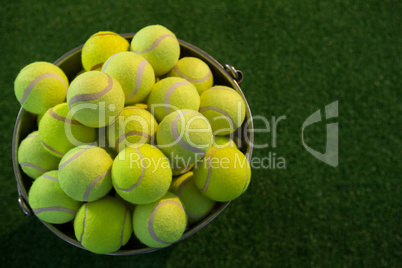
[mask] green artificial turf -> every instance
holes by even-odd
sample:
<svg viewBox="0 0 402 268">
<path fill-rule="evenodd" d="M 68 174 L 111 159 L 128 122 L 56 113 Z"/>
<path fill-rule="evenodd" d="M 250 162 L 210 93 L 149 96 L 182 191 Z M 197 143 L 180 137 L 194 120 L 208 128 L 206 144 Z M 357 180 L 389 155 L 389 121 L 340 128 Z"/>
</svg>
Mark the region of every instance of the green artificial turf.
<svg viewBox="0 0 402 268">
<path fill-rule="evenodd" d="M 286 267 L 402 267 L 401 130 L 401 107 L 402 3 L 396 0 L 248 1 L 154 1 L 102 1 L 94 5 L 86 1 L 16 1 L 0 2 L 0 45 L 1 51 L 0 80 L 1 134 L 0 181 L 1 214 L 0 237 L 0 263 L 5 267 Z M 243 71 L 244 79 L 241 85 L 255 119 L 255 128 L 266 128 L 263 118 L 285 118 L 277 123 L 275 143 L 272 132 L 255 132 L 255 145 L 269 144 L 269 148 L 255 149 L 252 157 L 269 165 L 268 157 L 271 153 L 270 168 L 253 168 L 252 181 L 247 192 L 235 201 L 213 222 L 190 238 L 163 250 L 139 256 L 98 256 L 68 244 L 54 235 L 34 217 L 25 217 L 19 208 L 11 157 L 11 146 L 14 123 L 20 107 L 14 95 L 13 82 L 20 69 L 32 62 L 40 60 L 53 62 L 69 50 L 84 43 L 89 36 L 100 30 L 110 30 L 120 33 L 135 32 L 147 25 L 157 23 L 166 26 L 180 38 L 201 48 L 222 63 L 229 63 Z M 325 149 L 326 122 L 339 122 L 339 165 L 335 168 L 316 159 L 304 149 L 301 138 L 302 124 L 311 113 L 339 100 L 339 117 L 313 125 L 305 130 L 305 143 L 322 153 Z"/>
</svg>

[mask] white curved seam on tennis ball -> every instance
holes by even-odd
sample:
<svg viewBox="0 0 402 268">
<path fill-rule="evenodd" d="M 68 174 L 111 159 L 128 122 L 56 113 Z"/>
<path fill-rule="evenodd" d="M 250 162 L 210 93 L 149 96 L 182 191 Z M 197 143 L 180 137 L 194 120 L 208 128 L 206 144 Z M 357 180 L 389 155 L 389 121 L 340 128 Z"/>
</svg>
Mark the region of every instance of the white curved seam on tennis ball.
<svg viewBox="0 0 402 268">
<path fill-rule="evenodd" d="M 110 57 L 109 58 L 103 65 L 102 70 L 102 72 L 104 72 L 110 61 L 116 56 L 121 53 L 123 52 L 119 52 L 115 54 Z"/>
<path fill-rule="evenodd" d="M 235 147 L 234 141 L 230 139 L 229 138 L 228 144 L 229 142 L 229 147 L 235 148 L 238 146 Z"/>
<path fill-rule="evenodd" d="M 68 159 L 62 164 L 59 167 L 59 171 L 63 168 L 68 164 L 77 158 L 82 154 L 88 150 L 95 147 L 92 147 L 94 146 L 88 145 L 87 146 L 83 148 Z"/>
<path fill-rule="evenodd" d="M 88 200 L 89 202 L 89 195 L 91 191 L 95 185 L 109 174 L 111 170 L 110 171 L 110 167 L 109 169 L 102 173 L 92 181 L 85 191 L 84 195 L 83 196 L 83 201 L 87 202 Z"/>
<path fill-rule="evenodd" d="M 53 118 L 64 123 L 79 125 L 81 125 L 81 123 L 76 120 L 74 120 L 68 119 L 59 115 L 55 112 L 54 111 L 52 107 L 49 111 L 49 115 Z"/>
<path fill-rule="evenodd" d="M 43 141 L 41 141 L 43 146 L 45 147 L 54 153 L 60 156 L 61 157 L 65 156 L 64 155 L 64 153 L 58 151 L 49 145 L 47 144 Z"/>
<path fill-rule="evenodd" d="M 189 76 L 188 76 L 180 71 L 179 67 L 176 64 L 174 67 L 175 72 L 176 70 L 177 75 L 183 78 L 192 83 L 200 83 L 204 82 L 210 78 L 212 74 L 210 70 L 208 70 L 208 72 L 204 77 L 197 79 L 198 78 L 193 78 Z"/>
<path fill-rule="evenodd" d="M 148 231 L 151 237 L 156 241 L 163 244 L 169 245 L 172 243 L 161 240 L 155 233 L 153 227 L 153 222 L 156 214 L 159 208 L 164 205 L 168 203 L 174 204 L 180 207 L 184 212 L 184 210 L 183 206 L 179 203 L 175 201 L 171 200 L 165 200 L 158 204 L 151 214 L 148 223 Z"/>
<path fill-rule="evenodd" d="M 53 73 L 45 73 L 35 78 L 28 86 L 24 92 L 23 97 L 19 101 L 21 105 L 25 102 L 31 92 L 39 81 L 46 78 L 53 78 L 57 79 L 63 83 L 65 90 L 66 94 L 67 92 L 67 85 L 65 81 L 58 75 Z"/>
<path fill-rule="evenodd" d="M 44 168 L 31 163 L 26 163 L 24 162 L 19 164 L 21 165 L 19 166 L 24 167 L 30 167 L 42 172 L 46 172 L 50 170 Z"/>
<path fill-rule="evenodd" d="M 143 59 L 139 64 L 137 67 L 136 73 L 136 77 L 134 89 L 132 91 L 126 98 L 126 99 L 130 99 L 134 97 L 137 93 L 140 88 L 141 87 L 143 74 L 145 70 L 146 64 L 149 62 L 145 59 Z"/>
<path fill-rule="evenodd" d="M 79 242 L 81 242 L 82 245 L 85 229 L 86 225 L 87 213 L 88 207 L 88 203 L 86 203 L 85 206 L 85 210 L 83 222 L 83 227 L 81 235 Z"/>
<path fill-rule="evenodd" d="M 169 34 L 163 34 L 156 39 L 152 45 L 145 49 L 140 51 L 136 50 L 135 51 L 133 47 L 131 47 L 131 51 L 137 54 L 144 54 L 148 52 L 149 52 L 154 49 L 166 38 L 171 37 L 175 39 L 177 38 L 173 35 Z"/>
<path fill-rule="evenodd" d="M 26 139 L 31 138 L 33 138 L 39 136 L 39 133 L 35 133 L 33 134 L 29 134 L 26 138 Z"/>
<path fill-rule="evenodd" d="M 47 174 L 43 174 L 42 177 L 52 180 L 58 182 L 58 178 L 51 176 Z"/>
<path fill-rule="evenodd" d="M 97 100 L 101 98 L 107 94 L 113 87 L 113 79 L 110 75 L 106 74 L 108 78 L 108 85 L 102 90 L 98 92 L 87 94 L 79 94 L 72 97 L 68 103 L 70 110 L 72 105 L 77 102 L 83 102 Z"/>
<path fill-rule="evenodd" d="M 197 154 L 202 157 L 203 157 L 205 153 L 202 149 L 192 146 L 182 139 L 179 134 L 177 129 L 177 125 L 178 121 L 181 117 L 182 116 L 187 113 L 194 113 L 199 114 L 198 112 L 194 111 L 180 111 L 176 117 L 174 119 L 172 123 L 171 128 L 172 135 L 175 141 L 176 142 L 182 147 Z"/>
<path fill-rule="evenodd" d="M 211 158 L 214 152 L 219 149 L 226 147 L 224 146 L 217 146 L 211 151 L 207 157 L 207 161 L 208 169 L 207 177 L 203 188 L 201 191 L 203 192 L 207 191 L 209 185 L 211 173 Z"/>
<path fill-rule="evenodd" d="M 49 207 L 37 208 L 33 209 L 33 211 L 36 215 L 37 214 L 44 212 L 64 212 L 69 213 L 73 215 L 75 215 L 77 211 L 76 211 L 72 209 L 67 208 L 58 206 L 51 206 L 53 207 Z"/>
<path fill-rule="evenodd" d="M 205 107 L 201 107 L 199 111 L 202 113 L 203 112 L 211 110 L 222 114 L 228 119 L 230 125 L 233 129 L 237 128 L 237 126 L 231 117 L 223 110 L 213 106 L 203 106 Z"/>
<path fill-rule="evenodd" d="M 143 179 L 145 174 L 145 161 L 143 156 L 139 150 L 137 146 L 135 149 L 139 155 L 141 160 L 141 168 L 142 166 L 141 174 L 138 180 L 134 185 L 127 189 L 121 188 L 115 185 L 115 187 L 117 190 L 124 191 L 128 192 L 133 190 L 134 189 L 138 186 L 139 186 Z"/>
<path fill-rule="evenodd" d="M 186 173 L 192 168 L 192 164 L 186 165 L 186 164 L 185 162 L 183 167 L 176 167 L 178 171 L 179 173 L 180 171 L 179 175 L 182 174 Z"/>
<path fill-rule="evenodd" d="M 179 81 L 181 82 L 177 82 L 169 86 L 168 90 L 165 92 L 164 99 L 164 108 L 167 115 L 171 113 L 172 112 L 170 108 L 170 98 L 173 93 L 178 87 L 183 86 L 191 83 L 187 81 Z"/>
<path fill-rule="evenodd" d="M 116 117 L 107 124 L 110 125 L 111 125 L 116 122 L 114 121 L 118 121 L 117 120 L 120 116 L 124 109 L 121 109 Z"/>
</svg>

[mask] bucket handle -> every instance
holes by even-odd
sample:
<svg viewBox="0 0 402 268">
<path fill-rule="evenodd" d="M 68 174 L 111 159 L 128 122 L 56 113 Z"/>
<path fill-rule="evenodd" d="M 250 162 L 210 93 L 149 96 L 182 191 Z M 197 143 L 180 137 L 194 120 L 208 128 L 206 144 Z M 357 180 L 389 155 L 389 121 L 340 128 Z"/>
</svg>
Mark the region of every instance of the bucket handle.
<svg viewBox="0 0 402 268">
<path fill-rule="evenodd" d="M 242 71 L 236 69 L 230 64 L 225 64 L 224 67 L 226 72 L 239 84 L 241 83 L 243 79 L 243 75 Z"/>
<path fill-rule="evenodd" d="M 26 216 L 32 216 L 33 214 L 33 212 L 28 203 L 22 195 L 19 195 L 18 200 L 19 205 L 21 209 Z"/>
</svg>

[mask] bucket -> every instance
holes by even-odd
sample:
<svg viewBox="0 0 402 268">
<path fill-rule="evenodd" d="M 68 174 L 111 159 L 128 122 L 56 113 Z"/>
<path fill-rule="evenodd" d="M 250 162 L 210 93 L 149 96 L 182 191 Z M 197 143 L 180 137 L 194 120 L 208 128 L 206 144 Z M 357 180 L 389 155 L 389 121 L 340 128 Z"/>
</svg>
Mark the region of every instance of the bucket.
<svg viewBox="0 0 402 268">
<path fill-rule="evenodd" d="M 195 57 L 204 61 L 211 69 L 214 79 L 214 85 L 223 85 L 228 86 L 236 90 L 242 97 L 246 104 L 246 118 L 241 127 L 236 130 L 234 134 L 234 139 L 240 151 L 242 151 L 251 162 L 253 147 L 253 125 L 251 111 L 246 99 L 239 85 L 243 78 L 243 73 L 228 64 L 222 65 L 210 55 L 192 44 L 179 40 L 180 48 L 181 52 L 179 57 Z M 13 165 L 18 191 L 18 202 L 24 214 L 31 217 L 33 213 L 29 205 L 28 198 L 28 193 L 33 181 L 33 180 L 23 173 L 18 163 L 17 155 L 19 144 L 28 134 L 37 129 L 37 124 L 36 115 L 32 114 L 21 108 L 17 117 L 14 129 L 12 145 L 12 155 Z M 68 52 L 53 63 L 58 66 L 63 70 L 70 81 L 83 69 L 81 62 L 81 52 L 83 45 L 82 45 Z M 229 205 L 230 202 L 217 202 L 208 216 L 203 220 L 197 223 L 189 225 L 183 235 L 179 242 L 187 238 L 200 230 L 210 223 Z M 75 237 L 73 227 L 71 223 L 61 224 L 52 224 L 41 221 L 48 229 L 60 238 L 69 243 L 77 247 L 85 249 Z M 160 248 L 151 248 L 146 246 L 141 243 L 132 235 L 130 241 L 119 250 L 107 255 L 133 255 L 146 253 L 158 250 Z M 135 33 L 120 34 L 130 42 Z"/>
</svg>

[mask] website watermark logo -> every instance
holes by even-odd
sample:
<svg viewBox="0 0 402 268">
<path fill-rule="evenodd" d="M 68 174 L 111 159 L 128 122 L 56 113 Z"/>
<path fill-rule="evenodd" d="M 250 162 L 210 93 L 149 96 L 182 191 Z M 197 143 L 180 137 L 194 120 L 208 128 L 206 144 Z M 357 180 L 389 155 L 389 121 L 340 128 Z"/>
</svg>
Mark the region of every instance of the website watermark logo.
<svg viewBox="0 0 402 268">
<path fill-rule="evenodd" d="M 322 121 L 321 110 L 319 109 L 308 117 L 305 121 L 302 126 L 302 141 L 303 145 L 307 151 L 319 160 L 333 167 L 337 167 L 339 162 L 339 129 L 338 122 L 326 124 L 326 148 L 324 153 L 319 152 L 308 146 L 305 142 L 304 135 L 304 129 L 311 125 Z M 338 117 L 338 100 L 325 106 L 324 115 L 325 113 L 325 120 Z"/>
<path fill-rule="evenodd" d="M 108 121 L 113 123 L 98 129 L 98 138 L 91 144 L 104 148 L 109 147 L 118 153 L 124 148 L 132 145 L 149 143 L 162 149 L 176 145 L 200 149 L 216 146 L 214 138 L 221 133 L 217 132 L 213 133 L 212 140 L 208 140 L 206 145 L 200 143 L 199 134 L 212 131 L 208 123 L 198 124 L 207 120 L 203 115 L 199 114 L 186 120 L 184 116 L 180 116 L 176 123 L 182 125 L 179 132 L 178 128 L 172 127 L 173 140 L 167 144 L 157 143 L 156 138 L 156 132 L 157 126 L 150 120 L 155 111 L 155 107 L 151 107 L 148 114 L 130 114 L 120 115 L 116 118 L 111 116 Z M 292 117 L 291 115 L 269 116 L 255 115 L 251 118 L 246 118 L 239 128 L 225 136 L 239 148 L 244 153 L 248 152 L 248 148 L 252 148 L 255 153 L 253 157 L 246 155 L 252 169 L 287 169 L 287 156 L 283 154 L 283 150 L 278 150 L 282 145 L 278 137 L 286 133 L 287 119 Z M 330 166 L 337 167 L 339 163 L 339 126 L 337 120 L 339 113 L 338 101 L 335 101 L 312 113 L 302 124 L 301 131 L 301 144 L 312 156 Z M 326 128 L 326 135 L 313 136 L 317 139 L 325 141 L 325 151 L 321 152 L 313 148 L 314 146 L 308 144 L 305 138 L 307 129 L 314 124 L 327 121 Z M 83 104 L 77 109 L 90 109 L 99 113 L 99 119 L 105 122 L 108 115 L 108 110 L 114 109 L 104 103 L 97 104 Z M 68 139 L 71 143 L 77 146 L 83 144 L 75 137 L 72 124 L 65 123 L 65 132 Z M 169 158 L 171 162 L 178 163 L 177 166 L 188 166 L 194 157 L 184 159 Z M 65 120 L 70 123 L 74 118 L 70 112 Z M 226 117 L 219 117 L 219 120 L 227 120 L 227 126 L 232 122 Z M 180 110 L 176 107 L 171 106 L 170 111 Z M 257 135 L 258 139 L 251 139 Z M 125 153 L 120 155 L 125 158 Z M 203 125 L 208 127 L 201 127 Z"/>
</svg>

